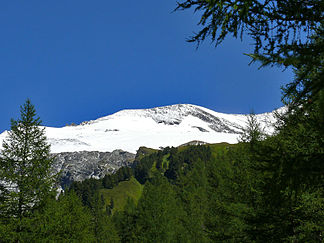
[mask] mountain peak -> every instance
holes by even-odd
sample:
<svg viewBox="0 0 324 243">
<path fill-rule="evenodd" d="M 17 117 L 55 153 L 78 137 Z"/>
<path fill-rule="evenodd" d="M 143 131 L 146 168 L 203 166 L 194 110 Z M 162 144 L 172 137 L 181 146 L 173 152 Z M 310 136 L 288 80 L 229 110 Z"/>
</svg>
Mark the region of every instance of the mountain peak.
<svg viewBox="0 0 324 243">
<path fill-rule="evenodd" d="M 178 146 L 186 143 L 190 141 L 200 141 L 208 143 L 216 143 L 221 142 L 236 143 L 238 138 L 246 124 L 247 119 L 246 115 L 227 114 L 216 112 L 200 106 L 189 104 L 176 104 L 171 105 L 146 109 L 136 109 L 122 110 L 113 114 L 91 121 L 84 122 L 79 125 L 73 126 L 68 126 L 60 128 L 46 127 L 46 134 L 51 145 L 51 150 L 55 153 L 64 152 L 87 151 L 96 151 L 107 152 L 119 149 L 134 153 L 141 146 L 156 148 L 171 146 Z M 268 124 L 274 121 L 274 117 L 272 113 L 265 113 L 256 116 L 263 127 L 267 127 L 267 131 L 271 133 L 271 128 Z M 0 135 L 0 140 L 4 139 L 5 135 L 4 133 Z"/>
</svg>

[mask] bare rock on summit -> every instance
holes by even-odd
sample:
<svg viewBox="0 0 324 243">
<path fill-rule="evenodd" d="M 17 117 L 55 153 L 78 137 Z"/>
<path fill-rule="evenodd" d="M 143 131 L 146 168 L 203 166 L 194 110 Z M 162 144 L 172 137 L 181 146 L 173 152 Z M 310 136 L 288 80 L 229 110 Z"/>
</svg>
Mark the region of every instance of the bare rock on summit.
<svg viewBox="0 0 324 243">
<path fill-rule="evenodd" d="M 191 141 L 187 143 L 183 144 L 177 147 L 193 146 L 204 145 L 209 144 L 203 141 L 193 140 L 195 141 Z"/>
</svg>

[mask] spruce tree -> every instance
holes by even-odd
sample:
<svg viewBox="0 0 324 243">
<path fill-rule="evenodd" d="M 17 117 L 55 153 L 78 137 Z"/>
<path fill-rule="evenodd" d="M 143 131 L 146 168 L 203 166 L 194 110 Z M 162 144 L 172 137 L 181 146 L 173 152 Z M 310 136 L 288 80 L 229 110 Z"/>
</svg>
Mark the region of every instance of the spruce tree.
<svg viewBox="0 0 324 243">
<path fill-rule="evenodd" d="M 46 199 L 46 203 L 40 209 L 35 211 L 32 218 L 25 217 L 23 220 L 24 226 L 26 229 L 21 233 L 20 242 L 95 242 L 94 225 L 93 218 L 90 211 L 87 207 L 83 206 L 81 201 L 73 191 L 63 195 L 62 193 L 58 199 L 52 198 Z M 100 242 L 107 242 L 105 241 L 97 241 Z"/>
<path fill-rule="evenodd" d="M 196 161 L 192 164 L 193 168 L 192 169 L 180 174 L 179 178 L 177 181 L 178 193 L 177 197 L 179 197 L 183 206 L 184 210 L 184 215 L 181 219 L 186 229 L 186 233 L 188 236 L 188 242 L 208 242 L 206 231 L 205 222 L 205 214 L 208 213 L 207 202 L 208 202 L 207 195 L 207 184 L 206 169 L 205 162 L 200 159 L 195 159 Z"/>
<path fill-rule="evenodd" d="M 36 112 L 34 107 L 28 98 L 25 103 L 20 109 L 20 118 L 16 120 L 11 119 L 11 129 L 3 143 L 0 158 L 0 183 L 4 187 L 0 187 L 1 202 L 0 211 L 1 218 L 10 218 L 21 219 L 29 214 L 31 210 L 37 207 L 53 188 L 54 176 L 51 169 L 53 162 L 53 158 L 50 154 L 50 145 L 47 144 L 44 128 L 40 128 L 41 122 L 40 117 L 36 117 Z"/>
<path fill-rule="evenodd" d="M 138 216 L 136 221 L 137 233 L 137 242 L 189 242 L 185 238 L 187 234 L 184 229 L 181 223 L 180 218 L 182 214 L 182 210 L 181 205 L 179 208 L 179 202 L 176 197 L 176 194 L 172 186 L 165 177 L 161 176 L 159 173 L 155 173 L 150 181 L 147 182 L 144 187 L 142 196 L 139 200 L 137 210 Z"/>
</svg>

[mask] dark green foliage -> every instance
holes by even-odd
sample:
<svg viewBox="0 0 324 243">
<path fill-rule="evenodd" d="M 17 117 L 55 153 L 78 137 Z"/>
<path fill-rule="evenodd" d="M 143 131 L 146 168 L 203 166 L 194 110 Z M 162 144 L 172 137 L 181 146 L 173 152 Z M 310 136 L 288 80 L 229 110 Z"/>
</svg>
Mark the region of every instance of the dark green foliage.
<svg viewBox="0 0 324 243">
<path fill-rule="evenodd" d="M 74 191 L 81 198 L 83 205 L 90 207 L 88 208 L 93 208 L 96 204 L 96 193 L 101 189 L 105 188 L 110 189 L 118 185 L 120 182 L 128 180 L 132 177 L 133 173 L 132 169 L 128 167 L 123 167 L 119 169 L 113 174 L 107 175 L 102 179 L 95 179 L 91 178 L 83 181 L 84 182 L 73 182 L 68 189 L 70 191 Z"/>
<path fill-rule="evenodd" d="M 93 218 L 94 226 L 94 232 L 97 242 L 119 242 L 119 238 L 117 232 L 113 223 L 111 220 L 110 215 L 105 211 L 104 210 L 105 202 L 102 194 L 101 197 L 98 192 L 96 192 L 93 198 L 92 206 L 91 210 Z"/>
<path fill-rule="evenodd" d="M 131 198 L 127 198 L 127 201 L 123 211 L 117 211 L 113 216 L 113 220 L 116 226 L 121 242 L 136 242 L 136 229 L 137 211 L 135 202 Z"/>
<path fill-rule="evenodd" d="M 133 172 L 131 168 L 127 167 L 122 167 L 116 171 L 116 173 L 109 175 L 104 175 L 106 176 L 102 179 L 102 183 L 104 188 L 110 189 L 117 185 L 118 183 L 122 181 L 129 180 L 133 174 Z"/>
<path fill-rule="evenodd" d="M 55 200 L 55 177 L 52 171 L 53 158 L 49 154 L 50 148 L 44 135 L 44 129 L 40 129 L 41 121 L 37 118 L 34 106 L 28 100 L 21 108 L 21 117 L 16 121 L 12 119 L 8 138 L 4 141 L 0 159 L 0 182 L 5 184 L 0 184 L 0 242 L 119 242 L 119 238 L 111 219 L 103 209 L 104 201 L 98 195 L 98 190 L 103 188 L 101 180 L 89 179 L 82 183 L 74 183 L 71 187 L 70 192 L 65 195 L 61 195 L 58 200 Z M 132 173 L 130 168 L 122 168 L 114 175 L 117 182 L 129 179 Z M 73 192 L 76 191 L 80 198 Z"/>
<path fill-rule="evenodd" d="M 251 212 L 252 203 L 256 198 L 256 190 L 255 181 L 257 178 L 257 174 L 252 174 L 250 166 L 250 157 L 248 152 L 248 148 L 245 144 L 241 144 L 234 147 L 224 149 L 218 152 L 212 163 L 207 164 L 207 177 L 208 181 L 207 196 L 208 199 L 207 204 L 208 210 L 206 213 L 206 222 L 205 224 L 209 239 L 216 242 L 250 242 L 246 232 L 248 226 L 245 221 L 245 219 Z"/>
<path fill-rule="evenodd" d="M 39 127 L 41 124 L 40 118 L 36 117 L 36 112 L 34 107 L 28 98 L 26 102 L 21 108 L 19 120 L 11 120 L 11 129 L 8 133 L 8 137 L 3 141 L 3 149 L 0 156 L 0 180 L 6 187 L 0 186 L 1 199 L 0 212 L 1 217 L 14 217 L 21 218 L 28 215 L 31 211 L 39 206 L 44 198 L 48 195 L 54 185 L 55 177 L 51 172 L 51 167 L 53 163 L 53 157 L 50 156 L 50 146 L 47 144 L 44 130 Z"/>
<path fill-rule="evenodd" d="M 257 143 L 265 138 L 265 135 L 254 113 L 253 112 L 249 114 L 247 118 L 247 123 L 245 128 L 243 128 L 243 132 L 240 137 L 240 141 L 245 143 L 249 143 L 251 147 L 255 146 L 256 142 Z"/>
<path fill-rule="evenodd" d="M 114 207 L 114 202 L 112 197 L 110 201 L 109 208 L 112 210 Z"/>
<path fill-rule="evenodd" d="M 138 203 L 138 209 L 136 222 L 137 230 L 137 242 L 175 242 L 178 240 L 182 239 L 184 233 L 180 223 L 181 208 L 179 204 L 172 186 L 168 183 L 167 179 L 158 174 L 156 174 L 151 181 L 146 183 L 144 189 L 143 194 Z"/>
<path fill-rule="evenodd" d="M 83 205 L 90 207 L 88 208 L 93 208 L 94 204 L 95 196 L 96 192 L 100 189 L 103 188 L 102 183 L 102 181 L 95 179 L 91 178 L 91 179 L 84 180 L 83 182 L 73 182 L 69 188 L 69 191 L 73 191 L 81 198 Z"/>
<path fill-rule="evenodd" d="M 242 138 L 243 143 L 217 159 L 209 169 L 210 203 L 211 217 L 207 217 L 206 225 L 211 239 L 215 241 L 300 242 L 322 242 L 324 229 L 322 214 L 323 204 L 324 158 L 324 75 L 323 69 L 324 53 L 324 32 L 323 21 L 324 5 L 322 0 L 307 1 L 295 0 L 280 1 L 276 0 L 262 1 L 225 1 L 221 0 L 211 1 L 197 1 L 185 0 L 177 4 L 179 9 L 193 9 L 203 12 L 199 24 L 203 26 L 202 30 L 190 40 L 199 43 L 209 36 L 216 42 L 216 46 L 222 42 L 228 34 L 237 37 L 245 32 L 254 39 L 255 52 L 249 55 L 253 61 L 260 61 L 262 66 L 275 65 L 294 68 L 295 78 L 283 90 L 283 100 L 288 109 L 287 113 L 279 116 L 275 135 L 267 137 L 263 136 L 254 119 L 250 117 L 248 129 Z M 171 164 L 167 175 L 172 179 L 179 177 L 179 171 L 183 170 L 180 164 Z"/>
<path fill-rule="evenodd" d="M 0 238 L 4 242 L 95 242 L 93 231 L 92 217 L 88 209 L 82 206 L 82 204 L 79 199 L 75 194 L 68 194 L 70 195 L 61 196 L 58 201 L 53 198 L 48 198 L 45 202 L 43 207 L 33 212 L 29 217 L 17 218 L 12 218 L 0 227 Z"/>
<path fill-rule="evenodd" d="M 148 148 L 143 146 L 139 148 L 137 152 L 135 157 L 135 161 L 140 161 L 142 158 L 147 156 L 158 151 L 159 150 Z"/>
<path fill-rule="evenodd" d="M 113 223 L 111 218 L 106 214 L 100 214 L 98 218 L 96 232 L 96 242 L 107 242 L 115 243 L 120 242 L 120 238 L 119 237 L 116 229 L 114 223 Z"/>
<path fill-rule="evenodd" d="M 93 234 L 98 241 L 123 242 L 281 242 L 289 241 L 310 242 L 322 241 L 323 232 L 323 210 L 324 206 L 322 180 L 323 139 L 317 132 L 323 125 L 310 123 L 311 119 L 318 120 L 318 113 L 313 110 L 307 119 L 299 116 L 287 118 L 275 136 L 270 137 L 254 136 L 258 127 L 257 123 L 250 122 L 250 129 L 246 130 L 245 138 L 253 138 L 234 146 L 224 144 L 207 146 L 190 146 L 180 149 L 170 148 L 142 157 L 137 163 L 143 170 L 142 160 L 146 167 L 147 176 L 142 195 L 137 203 L 129 197 L 123 210 L 118 210 L 111 214 L 116 205 L 115 199 L 108 202 L 99 192 L 104 192 L 101 180 L 88 180 L 83 183 L 74 183 L 74 189 L 79 189 L 80 196 L 89 190 L 91 196 L 86 204 L 91 209 L 94 229 Z M 171 170 L 176 177 L 168 177 Z"/>
<path fill-rule="evenodd" d="M 116 184 L 116 183 L 113 179 L 113 177 L 109 175 L 105 175 L 105 177 L 103 179 L 103 187 L 109 189 L 113 188 Z"/>
<path fill-rule="evenodd" d="M 145 157 L 140 160 L 140 162 L 135 162 L 136 164 L 134 171 L 135 178 L 142 184 L 144 184 L 150 177 L 150 171 L 154 162 L 154 158 L 153 160 L 150 154 L 148 157 Z"/>
<path fill-rule="evenodd" d="M 208 203 L 207 192 L 208 184 L 207 177 L 206 164 L 198 158 L 192 166 L 192 169 L 183 173 L 181 173 L 177 181 L 177 196 L 181 201 L 183 206 L 184 212 L 181 218 L 183 225 L 186 230 L 186 234 L 190 242 L 208 242 L 205 225 L 205 217 L 209 210 Z M 211 161 L 206 161 L 207 163 Z"/>
<path fill-rule="evenodd" d="M 260 51 L 269 56 L 274 55 L 287 55 L 285 49 L 301 48 L 306 49 L 301 39 L 301 33 L 306 33 L 306 37 L 304 42 L 308 43 L 309 37 L 318 29 L 319 25 L 323 19 L 324 6 L 321 0 L 294 0 L 280 1 L 276 0 L 258 1 L 226 0 L 206 1 L 199 1 L 185 0 L 177 4 L 177 9 L 193 9 L 202 13 L 199 23 L 203 27 L 200 32 L 193 37 L 188 41 L 203 41 L 206 37 L 211 36 L 212 40 L 216 41 L 216 45 L 221 43 L 227 35 L 231 35 L 236 38 L 240 35 L 241 39 L 244 31 L 254 39 L 255 53 L 259 53 Z"/>
<path fill-rule="evenodd" d="M 242 135 L 242 142 L 236 145 L 222 144 L 171 148 L 140 155 L 132 169 L 124 167 L 100 180 L 92 179 L 72 183 L 68 193 L 60 196 L 57 201 L 52 197 L 41 198 L 36 206 L 20 217 L 0 217 L 0 240 L 7 242 L 63 241 L 78 242 L 319 242 L 323 241 L 324 227 L 324 191 L 323 187 L 324 175 L 324 127 L 321 101 L 318 99 L 302 107 L 294 109 L 294 112 L 281 115 L 274 136 L 264 136 L 254 116 L 250 115 L 247 128 Z M 132 175 L 136 176 L 144 185 L 140 184 Z"/>
<path fill-rule="evenodd" d="M 79 199 L 74 193 L 70 193 L 59 198 L 59 200 L 51 199 L 47 200 L 43 208 L 35 213 L 35 218 L 33 218 L 31 227 L 33 238 L 31 238 L 29 242 L 41 240 L 41 241 L 58 242 L 62 241 L 77 242 L 94 242 L 92 217 L 89 210 L 84 207 Z"/>
<path fill-rule="evenodd" d="M 294 67 L 295 77 L 293 81 L 286 85 L 283 89 L 283 99 L 282 99 L 285 104 L 289 105 L 291 109 L 297 109 L 301 107 L 310 106 L 315 102 L 319 102 L 321 109 L 322 118 L 321 120 L 323 123 L 324 111 L 324 100 L 323 96 L 324 88 L 324 71 L 323 67 L 324 61 L 324 31 L 323 20 L 321 25 L 312 37 L 311 36 L 310 43 L 303 49 L 306 49 L 302 51 L 293 53 L 290 58 L 294 60 L 293 64 L 290 65 Z"/>
<path fill-rule="evenodd" d="M 177 150 L 172 150 L 170 151 L 170 155 L 168 159 L 169 161 L 169 168 L 165 171 L 165 176 L 171 180 L 175 180 L 179 177 L 180 173 L 185 172 L 191 170 L 195 163 L 198 159 L 206 162 L 210 160 L 211 156 L 211 152 L 209 147 L 207 146 L 189 146 L 189 147 L 177 153 Z"/>
<path fill-rule="evenodd" d="M 262 1 L 258 0 L 253 1 L 233 0 L 199 1 L 185 0 L 178 3 L 177 9 L 188 9 L 192 8 L 196 11 L 202 13 L 199 23 L 203 28 L 193 37 L 189 41 L 199 43 L 210 36 L 217 46 L 229 35 L 242 38 L 244 32 L 253 38 L 255 49 L 253 54 L 249 54 L 253 61 L 257 61 L 261 62 L 261 66 L 272 65 L 276 65 L 295 68 L 299 72 L 303 73 L 288 84 L 284 91 L 284 98 L 290 99 L 293 95 L 293 103 L 295 108 L 311 99 L 318 99 L 318 94 L 324 90 L 323 74 L 324 32 L 323 22 L 324 16 L 324 5 L 322 0 L 289 0 L 285 1 L 273 0 Z"/>
<path fill-rule="evenodd" d="M 166 155 L 167 157 L 171 156 L 178 149 L 168 147 L 164 149 L 165 150 L 155 152 L 143 157 L 142 155 L 140 159 L 136 159 L 134 163 L 134 174 L 136 179 L 142 184 L 143 184 L 152 177 L 152 167 L 154 170 L 156 169 L 162 172 L 164 172 L 166 168 L 163 164 L 163 161 Z"/>
<path fill-rule="evenodd" d="M 275 134 L 271 136 L 264 136 L 254 116 L 249 117 L 247 129 L 243 132 L 241 144 L 231 145 L 189 146 L 158 151 L 142 147 L 139 151 L 132 169 L 124 167 L 112 175 L 107 175 L 101 180 L 92 179 L 72 183 L 68 193 L 56 200 L 48 195 L 53 182 L 49 170 L 52 160 L 49 156 L 49 148 L 46 144 L 43 130 L 39 129 L 40 121 L 35 116 L 35 110 L 28 100 L 21 110 L 21 119 L 12 123 L 12 130 L 0 158 L 0 180 L 11 184 L 19 190 L 11 190 L 0 184 L 0 241 L 9 242 L 206 242 L 324 242 L 324 142 L 323 11 L 324 6 L 321 0 L 300 1 L 291 0 L 283 1 L 274 0 L 262 1 L 196 1 L 186 0 L 178 4 L 178 9 L 195 8 L 203 13 L 200 23 L 204 28 L 190 41 L 203 41 L 209 34 L 218 46 L 229 33 L 235 37 L 246 31 L 255 40 L 255 53 L 250 55 L 255 60 L 261 61 L 262 65 L 275 64 L 294 67 L 296 77 L 284 90 L 284 100 L 289 109 L 286 114 L 280 115 Z M 136 191 L 135 201 L 129 197 L 129 191 Z M 304 39 L 300 37 L 303 31 L 308 32 Z M 125 207 L 121 209 L 127 199 Z"/>
<path fill-rule="evenodd" d="M 263 161 L 264 168 L 259 172 L 266 173 L 267 177 L 264 178 L 263 193 L 257 212 L 255 223 L 257 225 L 255 235 L 256 239 L 262 237 L 272 239 L 275 241 L 281 241 L 289 239 L 298 240 L 302 240 L 307 234 L 307 241 L 314 242 L 323 235 L 323 220 L 318 217 L 323 206 L 324 154 L 323 123 L 319 123 L 320 114 L 318 106 L 314 103 L 311 107 L 308 106 L 291 114 L 284 118 L 284 124 L 280 127 L 279 134 L 268 139 L 261 144 L 257 151 L 259 161 Z M 313 210 L 314 214 L 309 214 L 308 205 Z"/>
</svg>

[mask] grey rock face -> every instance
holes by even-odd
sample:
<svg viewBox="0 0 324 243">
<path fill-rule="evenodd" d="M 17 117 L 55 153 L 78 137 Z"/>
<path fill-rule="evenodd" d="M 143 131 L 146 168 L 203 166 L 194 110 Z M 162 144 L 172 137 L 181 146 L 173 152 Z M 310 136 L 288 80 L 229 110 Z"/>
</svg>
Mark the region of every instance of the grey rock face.
<svg viewBox="0 0 324 243">
<path fill-rule="evenodd" d="M 130 153 L 122 150 L 116 150 L 112 152 L 85 151 L 77 152 L 65 152 L 61 153 L 53 154 L 55 157 L 55 161 L 54 165 L 55 171 L 60 172 L 60 185 L 64 187 L 74 181 L 82 181 L 86 179 L 93 178 L 103 178 L 106 174 L 110 174 L 114 172 L 123 166 L 131 166 L 135 158 L 135 154 Z"/>
<path fill-rule="evenodd" d="M 147 113 L 146 116 L 150 116 L 155 122 L 159 123 L 163 123 L 167 125 L 178 125 L 182 122 L 183 118 L 190 115 L 198 118 L 208 124 L 209 128 L 217 132 L 239 134 L 242 132 L 242 127 L 225 119 L 215 116 L 203 110 L 196 106 L 187 104 L 177 104 L 179 105 L 174 105 L 143 110 L 141 111 Z M 207 130 L 201 130 L 198 128 L 201 132 L 205 132 Z"/>
<path fill-rule="evenodd" d="M 217 132 L 232 133 L 237 134 L 242 128 L 233 123 L 212 115 L 198 108 L 190 114 L 210 124 L 209 127 L 215 131 Z M 234 127 L 235 129 L 235 130 L 233 129 Z"/>
<path fill-rule="evenodd" d="M 194 140 L 195 141 L 191 141 L 187 143 L 181 145 L 178 147 L 190 146 L 194 145 L 195 146 L 209 144 L 207 143 L 202 141 Z"/>
</svg>

